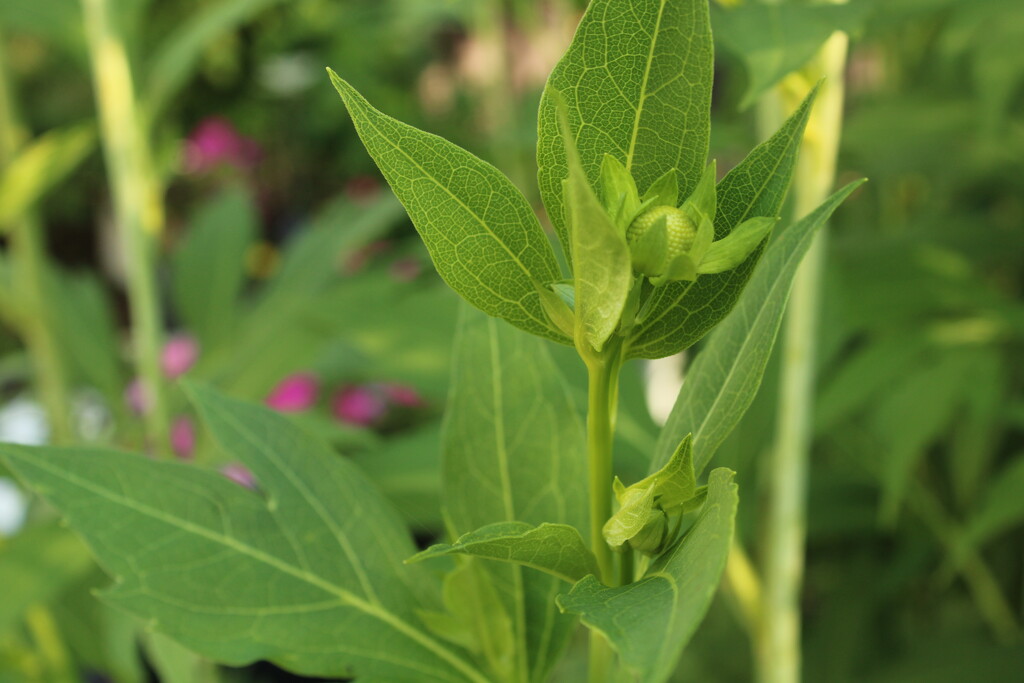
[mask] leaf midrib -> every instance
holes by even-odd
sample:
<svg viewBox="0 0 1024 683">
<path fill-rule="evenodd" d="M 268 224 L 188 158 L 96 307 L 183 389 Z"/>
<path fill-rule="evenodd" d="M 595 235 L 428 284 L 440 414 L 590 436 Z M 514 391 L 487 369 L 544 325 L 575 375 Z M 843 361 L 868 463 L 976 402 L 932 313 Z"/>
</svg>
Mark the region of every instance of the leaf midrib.
<svg viewBox="0 0 1024 683">
<path fill-rule="evenodd" d="M 632 171 L 632 165 L 637 141 L 639 136 L 640 124 L 645 103 L 648 96 L 647 92 L 652 64 L 660 32 L 660 28 L 667 0 L 661 0 L 654 29 L 652 33 L 648 57 L 646 63 L 636 110 L 633 128 L 625 166 L 628 171 Z"/>
<path fill-rule="evenodd" d="M 381 606 L 361 599 L 340 587 L 303 569 L 299 569 L 245 543 L 240 542 L 233 538 L 210 530 L 108 490 L 55 467 L 44 461 L 30 459 L 29 464 L 84 490 L 89 491 L 106 500 L 228 548 L 320 589 L 398 631 L 432 652 L 470 679 L 482 683 L 488 683 L 486 678 L 453 653 L 423 633 Z"/>
</svg>

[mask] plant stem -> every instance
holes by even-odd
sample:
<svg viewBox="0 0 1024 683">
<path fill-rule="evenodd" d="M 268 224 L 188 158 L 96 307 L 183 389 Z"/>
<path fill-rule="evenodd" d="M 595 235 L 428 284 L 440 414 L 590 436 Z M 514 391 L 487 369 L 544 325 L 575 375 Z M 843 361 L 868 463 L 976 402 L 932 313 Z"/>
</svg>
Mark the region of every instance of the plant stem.
<svg viewBox="0 0 1024 683">
<path fill-rule="evenodd" d="M 25 614 L 25 622 L 28 630 L 45 664 L 47 672 L 47 680 L 57 683 L 74 683 L 77 679 L 72 666 L 71 661 L 52 614 L 46 607 L 37 604 L 29 607 Z"/>
<path fill-rule="evenodd" d="M 85 23 L 105 155 L 114 198 L 114 207 L 127 276 L 127 287 L 137 373 L 144 385 L 149 407 L 145 417 L 150 446 L 160 453 L 168 453 L 168 421 L 165 405 L 165 386 L 160 370 L 162 318 L 155 275 L 154 251 L 163 223 L 161 192 L 152 169 L 145 131 L 138 113 L 129 63 L 123 41 L 115 28 L 108 0 L 83 0 Z"/>
<path fill-rule="evenodd" d="M 801 676 L 801 626 L 800 603 L 803 576 L 806 521 L 806 480 L 811 443 L 816 359 L 815 350 L 821 280 L 825 256 L 824 234 L 819 233 L 797 273 L 786 314 L 775 443 L 769 468 L 766 519 L 766 545 L 763 559 L 764 597 L 757 639 L 758 680 L 762 683 L 797 683 Z M 846 34 L 834 33 L 802 77 L 804 87 L 822 76 L 826 79 L 809 122 L 794 184 L 795 213 L 803 217 L 826 198 L 834 181 L 835 165 L 842 120 L 843 76 L 847 46 Z M 802 79 L 798 74 L 787 79 L 790 85 Z"/>
<path fill-rule="evenodd" d="M 588 370 L 587 446 L 588 450 L 591 548 L 597 560 L 601 580 L 608 585 L 615 584 L 615 564 L 611 550 L 603 537 L 603 526 L 611 516 L 611 502 L 613 467 L 612 448 L 618 389 L 618 375 L 621 364 L 620 346 L 612 341 L 602 354 L 584 355 Z M 590 631 L 589 683 L 605 683 L 608 679 L 612 664 L 612 652 L 606 639 L 599 632 Z"/>
<path fill-rule="evenodd" d="M 31 358 L 37 390 L 48 417 L 53 442 L 59 444 L 70 443 L 73 433 L 69 412 L 69 405 L 63 360 L 54 331 L 54 320 L 46 290 L 46 256 L 41 223 L 33 212 L 28 212 L 9 226 L 9 249 L 17 269 L 17 278 L 14 284 L 15 318 L 10 321 L 20 334 Z M 0 31 L 0 169 L 13 160 L 20 146 L 23 133 L 15 108 L 13 92 L 6 68 L 2 31 Z"/>
</svg>

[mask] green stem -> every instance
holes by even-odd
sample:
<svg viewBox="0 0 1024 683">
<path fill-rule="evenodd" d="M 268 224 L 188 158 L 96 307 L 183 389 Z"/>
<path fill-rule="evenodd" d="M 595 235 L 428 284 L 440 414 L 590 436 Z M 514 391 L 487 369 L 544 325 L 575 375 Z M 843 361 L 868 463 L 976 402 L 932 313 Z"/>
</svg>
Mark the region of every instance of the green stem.
<svg viewBox="0 0 1024 683">
<path fill-rule="evenodd" d="M 123 41 L 115 28 L 108 0 L 82 0 L 105 156 L 113 192 L 115 212 L 127 276 L 127 287 L 137 373 L 144 385 L 149 406 L 146 416 L 146 427 L 151 447 L 160 453 L 168 452 L 168 421 L 165 404 L 165 388 L 160 369 L 162 318 L 155 275 L 155 247 L 162 228 L 163 218 L 160 187 L 152 168 L 142 120 L 138 113 L 129 63 Z"/>
<path fill-rule="evenodd" d="M 615 583 L 615 565 L 613 555 L 603 536 L 603 526 L 612 515 L 612 489 L 613 467 L 612 446 L 617 403 L 619 370 L 621 366 L 621 345 L 612 342 L 602 353 L 584 356 L 588 370 L 587 446 L 588 450 L 591 548 L 597 560 L 601 580 L 609 586 Z M 612 668 L 612 652 L 606 639 L 599 632 L 590 631 L 589 683 L 606 683 Z"/>
<path fill-rule="evenodd" d="M 811 443 L 815 376 L 815 351 L 821 278 L 825 257 L 824 235 L 819 232 L 796 277 L 786 315 L 775 442 L 768 474 L 763 603 L 757 637 L 758 680 L 762 683 L 799 683 L 801 675 L 801 600 L 806 522 L 806 480 Z M 805 215 L 825 199 L 833 183 L 842 118 L 843 76 L 847 45 L 846 35 L 837 32 L 829 39 L 803 77 L 826 78 L 807 129 L 794 185 L 796 215 Z"/>
<path fill-rule="evenodd" d="M 74 683 L 78 678 L 74 671 L 71 660 L 52 614 L 47 608 L 41 605 L 33 605 L 26 610 L 25 617 L 26 626 L 46 667 L 47 673 L 47 680 L 56 683 Z"/>
<path fill-rule="evenodd" d="M 40 399 L 45 408 L 52 433 L 51 440 L 59 445 L 69 443 L 73 435 L 63 360 L 54 330 L 54 320 L 46 285 L 47 272 L 42 226 L 31 210 L 9 226 L 9 250 L 17 269 L 17 278 L 13 285 L 15 306 L 14 319 L 10 321 L 22 337 L 32 361 L 35 380 Z M 2 31 L 0 31 L 0 169 L 12 161 L 20 146 L 23 131 L 18 119 L 6 66 Z"/>
</svg>

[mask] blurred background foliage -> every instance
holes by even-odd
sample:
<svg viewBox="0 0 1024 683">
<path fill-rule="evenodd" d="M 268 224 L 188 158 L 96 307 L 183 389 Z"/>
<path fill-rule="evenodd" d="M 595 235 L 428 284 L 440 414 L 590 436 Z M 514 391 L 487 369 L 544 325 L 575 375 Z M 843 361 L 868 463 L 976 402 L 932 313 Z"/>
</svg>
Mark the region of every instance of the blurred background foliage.
<svg viewBox="0 0 1024 683">
<path fill-rule="evenodd" d="M 806 681 L 1019 681 L 1024 674 L 1024 301 L 1024 8 L 1018 0 L 855 0 L 840 7 L 798 2 L 770 6 L 733 0 L 712 8 L 718 51 L 712 154 L 726 170 L 759 138 L 752 102 L 809 59 L 835 28 L 852 34 L 839 179 L 872 179 L 832 221 L 821 327 L 804 594 Z M 244 479 L 197 428 L 173 379 L 185 374 L 286 412 L 360 463 L 394 500 L 422 541 L 440 533 L 438 443 L 457 300 L 433 272 L 424 250 L 360 144 L 322 69 L 333 66 L 387 113 L 462 144 L 505 170 L 536 204 L 533 152 L 540 87 L 571 37 L 583 0 L 104 0 L 123 39 L 138 101 L 139 128 L 150 151 L 166 219 L 156 250 L 172 448 L 178 456 Z M 131 364 L 124 261 L 118 250 L 106 167 L 99 151 L 89 51 L 79 0 L 0 1 L 0 322 L 0 440 L 99 443 L 150 451 L 139 415 L 148 409 Z M 21 521 L 17 487 L 1 478 L 5 525 L 0 535 L 0 681 L 288 681 L 270 666 L 218 671 L 103 606 L 89 592 L 107 582 L 82 545 L 41 507 L 31 503 Z M 753 408 L 721 451 L 720 462 L 737 470 L 742 494 L 740 535 L 753 554 L 759 550 L 761 466 L 773 432 L 776 393 L 771 370 Z M 673 383 L 672 366 L 634 367 L 623 385 L 617 465 L 628 482 L 642 475 Z M 683 660 L 677 679 L 727 683 L 752 679 L 742 620 L 727 586 Z M 583 373 L 561 349 L 558 357 L 583 398 Z M 46 404 L 46 381 L 57 382 L 63 405 Z"/>
</svg>

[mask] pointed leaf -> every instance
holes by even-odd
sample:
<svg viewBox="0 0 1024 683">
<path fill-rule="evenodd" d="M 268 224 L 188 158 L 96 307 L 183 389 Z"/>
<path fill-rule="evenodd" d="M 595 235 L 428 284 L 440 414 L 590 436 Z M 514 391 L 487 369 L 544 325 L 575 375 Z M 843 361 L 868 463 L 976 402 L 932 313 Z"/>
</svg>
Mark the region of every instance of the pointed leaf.
<svg viewBox="0 0 1024 683">
<path fill-rule="evenodd" d="M 706 334 L 726 316 L 739 298 L 761 254 L 757 249 L 745 262 L 733 269 L 720 274 L 702 276 L 694 282 L 671 283 L 655 292 L 649 302 L 647 315 L 634 332 L 636 338 L 629 344 L 629 357 L 658 358 L 674 354 L 692 345 Z M 778 216 L 791 179 L 798 149 L 816 89 L 774 136 L 754 149 L 745 160 L 729 172 L 717 187 L 717 208 L 714 222 L 717 240 L 724 238 L 738 225 L 749 218 L 760 216 Z"/>
<path fill-rule="evenodd" d="M 405 208 L 423 240 L 440 275 L 462 297 L 489 315 L 500 317 L 529 332 L 568 344 L 569 340 L 550 323 L 540 303 L 536 285 L 546 285 L 561 278 L 552 247 L 527 200 L 499 170 L 444 139 L 413 128 L 377 111 L 349 84 L 330 71 L 331 79 L 348 109 L 360 138 Z"/>
<path fill-rule="evenodd" d="M 691 530 L 656 561 L 639 581 L 624 587 L 608 588 L 591 576 L 576 584 L 570 593 L 559 596 L 558 601 L 563 610 L 579 615 L 587 626 L 602 633 L 620 655 L 622 662 L 640 682 L 659 683 L 669 678 L 683 649 L 703 618 L 717 589 L 730 548 L 738 500 L 737 487 L 732 481 L 733 473 L 721 467 L 712 472 L 709 481 L 707 502 Z"/>
<path fill-rule="evenodd" d="M 568 525 L 544 523 L 536 527 L 522 522 L 498 522 L 463 535 L 453 544 L 436 544 L 412 557 L 408 563 L 453 554 L 462 554 L 519 564 L 545 572 L 573 584 L 588 574 L 597 574 L 596 560 L 576 528 Z"/>
<path fill-rule="evenodd" d="M 618 510 L 605 524 L 602 530 L 603 535 L 607 543 L 614 549 L 620 549 L 628 541 L 639 534 L 649 522 L 654 508 L 655 488 L 654 483 L 648 483 L 644 485 L 634 485 L 615 492 L 620 506 Z"/>
<path fill-rule="evenodd" d="M 619 160 L 609 154 L 605 154 L 602 163 L 600 181 L 603 203 L 608 213 L 623 233 L 628 224 L 628 217 L 633 215 L 639 208 L 641 203 L 635 183 L 632 177 Z"/>
<path fill-rule="evenodd" d="M 746 221 L 738 226 L 728 235 L 722 239 L 714 242 L 709 246 L 698 267 L 698 273 L 705 274 L 719 273 L 734 268 L 745 260 L 763 241 L 777 222 L 777 218 L 758 217 Z"/>
<path fill-rule="evenodd" d="M 679 202 L 679 180 L 678 175 L 674 169 L 672 169 L 664 174 L 663 176 L 653 183 L 643 197 L 644 201 L 652 201 L 653 205 L 674 206 L 678 206 Z"/>
<path fill-rule="evenodd" d="M 697 182 L 706 159 L 709 135 L 713 54 L 707 0 L 594 0 L 588 7 L 570 47 L 548 79 L 549 88 L 561 93 L 567 99 L 570 127 L 580 153 L 584 173 L 592 186 L 597 182 L 604 154 L 611 154 L 629 170 L 642 194 L 668 170 L 677 169 L 682 196 L 688 194 Z M 542 98 L 539 116 L 538 177 L 542 198 L 563 245 L 568 245 L 568 229 L 563 220 L 562 180 L 569 175 L 553 98 L 548 93 Z"/>
<path fill-rule="evenodd" d="M 736 425 L 751 403 L 759 386 L 780 325 L 791 285 L 797 269 L 815 234 L 833 212 L 863 181 L 854 181 L 834 194 L 813 212 L 784 231 L 768 249 L 736 311 L 725 320 L 688 371 L 685 390 L 680 395 L 659 437 L 652 463 L 653 471 L 669 460 L 677 443 L 685 434 L 692 434 L 696 473 L 702 472 L 717 449 Z"/>
<path fill-rule="evenodd" d="M 398 518 L 359 470 L 270 410 L 221 397 L 203 388 L 192 392 L 205 420 L 224 450 L 253 470 L 262 493 L 251 491 L 216 473 L 107 450 L 0 446 L 0 455 L 17 475 L 61 511 L 116 581 L 103 597 L 198 653 L 236 667 L 264 658 L 303 675 L 391 680 L 487 681 L 463 655 L 422 629 L 415 611 L 436 606 L 429 574 L 400 563 L 414 548 Z"/>
<path fill-rule="evenodd" d="M 547 522 L 586 528 L 586 491 L 578 485 L 586 476 L 584 431 L 575 406 L 544 343 L 464 306 L 455 343 L 452 380 L 442 439 L 444 512 L 455 537 L 497 522 L 524 522 L 535 526 Z M 561 584 L 558 579 L 515 565 L 487 563 L 486 570 L 494 579 L 514 620 L 518 652 L 524 661 L 517 662 L 517 670 L 526 672 L 531 680 L 542 680 L 559 656 L 573 628 L 574 620 L 558 612 L 551 599 Z"/>
</svg>

